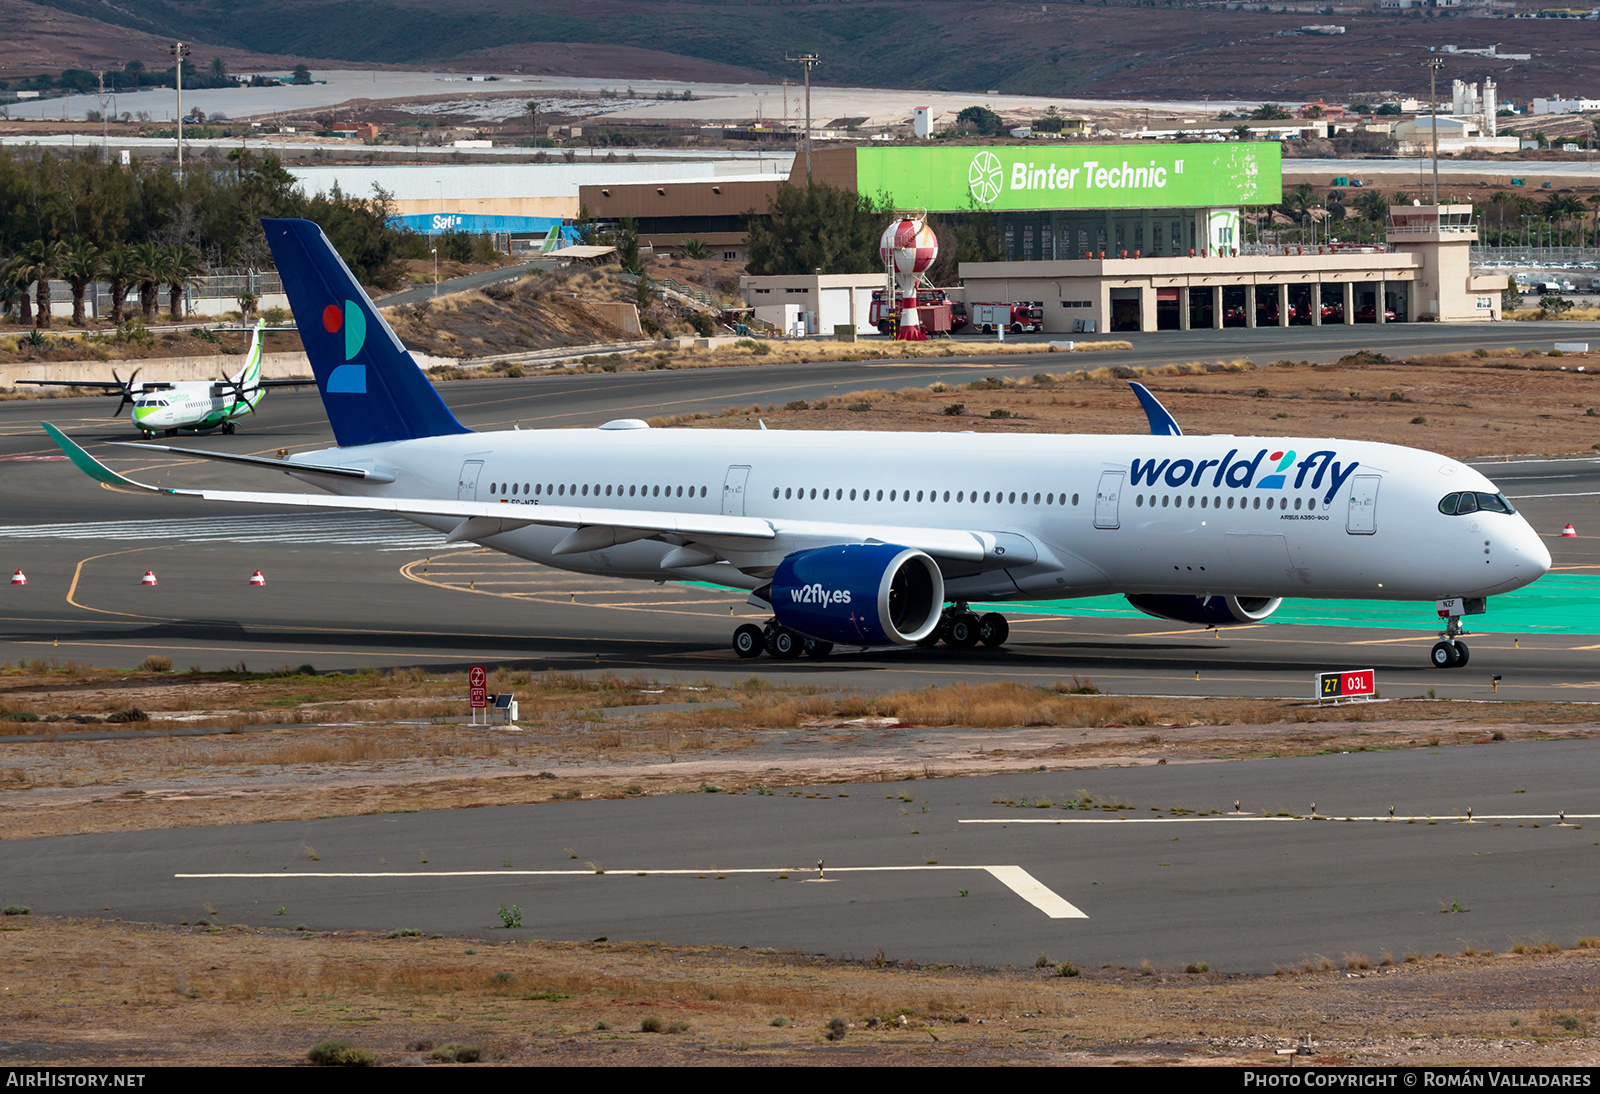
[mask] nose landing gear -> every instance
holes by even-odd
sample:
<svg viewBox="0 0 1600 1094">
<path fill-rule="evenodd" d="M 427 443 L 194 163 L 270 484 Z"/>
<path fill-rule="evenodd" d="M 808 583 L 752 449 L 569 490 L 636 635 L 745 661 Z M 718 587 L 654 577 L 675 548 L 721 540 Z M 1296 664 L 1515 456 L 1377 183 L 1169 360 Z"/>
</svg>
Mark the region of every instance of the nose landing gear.
<svg viewBox="0 0 1600 1094">
<path fill-rule="evenodd" d="M 1434 645 L 1430 652 L 1430 662 L 1434 668 L 1461 668 L 1467 665 L 1470 654 L 1468 646 L 1457 637 L 1465 632 L 1461 625 L 1459 616 L 1449 616 L 1445 631 L 1441 632 L 1441 640 Z"/>
</svg>

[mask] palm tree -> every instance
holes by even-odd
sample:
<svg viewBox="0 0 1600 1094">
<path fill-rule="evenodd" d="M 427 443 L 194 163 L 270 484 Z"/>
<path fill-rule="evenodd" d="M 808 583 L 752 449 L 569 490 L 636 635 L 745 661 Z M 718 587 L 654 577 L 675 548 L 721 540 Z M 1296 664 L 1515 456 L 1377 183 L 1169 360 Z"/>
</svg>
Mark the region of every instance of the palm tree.
<svg viewBox="0 0 1600 1094">
<path fill-rule="evenodd" d="M 25 245 L 20 256 L 26 265 L 28 276 L 36 285 L 36 313 L 33 324 L 40 329 L 48 329 L 51 325 L 51 297 L 50 280 L 59 273 L 66 247 L 58 240 L 36 239 Z"/>
<path fill-rule="evenodd" d="M 122 247 L 104 255 L 103 271 L 108 281 L 112 303 L 111 320 L 114 325 L 120 327 L 125 321 L 125 300 L 128 292 L 138 279 L 139 265 L 130 248 Z"/>
<path fill-rule="evenodd" d="M 32 279 L 28 272 L 27 263 L 19 256 L 13 256 L 0 271 L 0 284 L 3 288 L 8 312 L 12 303 L 17 307 L 19 324 L 28 325 L 32 323 L 32 316 L 29 295 Z"/>
<path fill-rule="evenodd" d="M 159 283 L 161 276 L 162 250 L 155 244 L 149 241 L 128 248 L 135 265 L 135 276 L 139 292 L 141 311 L 147 324 L 154 323 L 159 296 Z"/>
<path fill-rule="evenodd" d="M 65 253 L 61 268 L 62 275 L 71 286 L 73 301 L 72 325 L 81 328 L 86 326 L 85 301 L 87 286 L 102 274 L 104 267 L 103 255 L 93 243 L 82 236 L 75 238 Z"/>
<path fill-rule="evenodd" d="M 1363 191 L 1354 201 L 1354 205 L 1363 218 L 1376 223 L 1381 223 L 1387 215 L 1388 201 L 1380 191 L 1373 189 Z"/>
<path fill-rule="evenodd" d="M 164 254 L 162 281 L 168 285 L 169 291 L 170 314 L 174 322 L 179 322 L 183 319 L 182 308 L 183 293 L 186 289 L 196 284 L 204 270 L 204 265 L 198 253 L 188 246 L 179 244 L 167 249 Z"/>
<path fill-rule="evenodd" d="M 1600 248 L 1600 194 L 1595 194 L 1586 199 L 1588 204 L 1594 207 L 1591 211 L 1591 217 L 1594 228 L 1595 247 Z M 1597 122 L 1597 131 L 1600 131 L 1600 122 Z"/>
</svg>

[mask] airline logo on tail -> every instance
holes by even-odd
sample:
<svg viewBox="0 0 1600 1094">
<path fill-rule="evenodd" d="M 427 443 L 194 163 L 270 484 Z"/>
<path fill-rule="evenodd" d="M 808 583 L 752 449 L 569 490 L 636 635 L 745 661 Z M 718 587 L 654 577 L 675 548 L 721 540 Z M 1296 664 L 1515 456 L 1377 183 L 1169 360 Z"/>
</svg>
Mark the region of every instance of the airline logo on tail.
<svg viewBox="0 0 1600 1094">
<path fill-rule="evenodd" d="M 323 309 L 322 322 L 325 330 L 332 334 L 344 333 L 344 356 L 347 363 L 362 349 L 366 338 L 366 317 L 355 301 L 347 299 L 343 305 L 329 304 Z M 328 393 L 342 393 L 365 394 L 367 390 L 366 381 L 366 368 L 364 364 L 346 363 L 335 368 L 329 376 L 326 389 Z"/>
</svg>

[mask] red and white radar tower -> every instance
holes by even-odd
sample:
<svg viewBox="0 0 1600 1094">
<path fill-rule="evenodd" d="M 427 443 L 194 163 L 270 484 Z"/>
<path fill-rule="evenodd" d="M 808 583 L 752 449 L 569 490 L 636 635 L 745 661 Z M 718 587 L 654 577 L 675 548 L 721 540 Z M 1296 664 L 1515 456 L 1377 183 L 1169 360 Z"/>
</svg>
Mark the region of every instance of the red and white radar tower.
<svg viewBox="0 0 1600 1094">
<path fill-rule="evenodd" d="M 880 256 L 893 279 L 900 304 L 896 340 L 927 340 L 918 316 L 918 283 L 937 257 L 938 245 L 935 233 L 926 223 L 924 214 L 904 215 L 887 228 L 880 240 Z"/>
</svg>

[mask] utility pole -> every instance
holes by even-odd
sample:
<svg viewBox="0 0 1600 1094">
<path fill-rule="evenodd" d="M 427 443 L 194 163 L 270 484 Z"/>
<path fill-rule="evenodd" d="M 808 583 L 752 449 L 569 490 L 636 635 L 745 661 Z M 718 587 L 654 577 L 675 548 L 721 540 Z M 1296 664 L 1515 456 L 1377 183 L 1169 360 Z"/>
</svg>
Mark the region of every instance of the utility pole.
<svg viewBox="0 0 1600 1094">
<path fill-rule="evenodd" d="M 796 56 L 786 56 L 786 60 L 801 64 L 805 73 L 805 156 L 807 184 L 811 185 L 812 177 L 811 153 L 812 145 L 812 127 L 810 101 L 810 77 L 812 69 L 821 61 L 816 53 L 806 53 Z"/>
<path fill-rule="evenodd" d="M 1423 63 L 1430 68 L 1430 105 L 1432 140 L 1432 189 L 1433 205 L 1437 208 L 1439 204 L 1438 146 L 1436 80 L 1438 72 L 1443 63 L 1443 58 L 1434 57 Z"/>
<path fill-rule="evenodd" d="M 183 159 L 182 136 L 183 119 L 182 96 L 182 70 L 184 59 L 190 52 L 190 47 L 179 40 L 170 48 L 175 58 L 175 65 L 177 100 L 177 171 L 180 184 L 183 177 Z"/>
<path fill-rule="evenodd" d="M 104 85 L 104 71 L 97 71 L 98 89 L 98 102 L 102 116 L 103 133 L 102 156 L 102 163 L 108 162 L 108 124 L 106 116 L 106 101 Z"/>
</svg>

